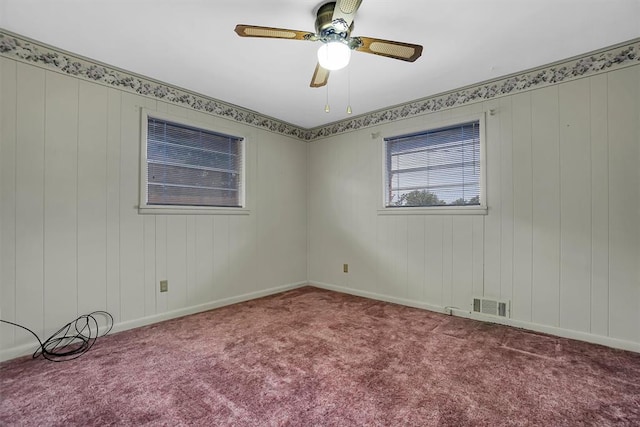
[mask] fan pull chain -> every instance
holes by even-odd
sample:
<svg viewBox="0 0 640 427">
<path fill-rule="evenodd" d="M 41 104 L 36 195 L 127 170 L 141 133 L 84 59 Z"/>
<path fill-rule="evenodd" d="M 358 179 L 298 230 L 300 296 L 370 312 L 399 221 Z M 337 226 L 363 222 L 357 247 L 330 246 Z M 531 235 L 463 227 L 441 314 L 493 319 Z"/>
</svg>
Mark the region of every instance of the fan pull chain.
<svg viewBox="0 0 640 427">
<path fill-rule="evenodd" d="M 348 104 L 346 112 L 348 114 L 352 114 L 351 104 L 350 101 L 351 90 L 350 89 L 351 83 L 350 85 L 351 80 L 350 66 L 347 66 L 348 89 Z"/>
<path fill-rule="evenodd" d="M 330 112 L 329 99 L 329 85 L 327 81 L 326 86 L 326 100 L 325 109 L 325 113 L 329 113 Z"/>
</svg>

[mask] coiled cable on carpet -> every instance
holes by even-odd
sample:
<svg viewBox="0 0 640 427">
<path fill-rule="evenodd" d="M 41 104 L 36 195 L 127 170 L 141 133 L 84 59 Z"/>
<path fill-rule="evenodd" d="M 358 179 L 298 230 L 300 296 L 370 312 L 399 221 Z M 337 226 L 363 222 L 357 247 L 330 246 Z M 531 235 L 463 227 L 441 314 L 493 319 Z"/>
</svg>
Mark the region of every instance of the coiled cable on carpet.
<svg viewBox="0 0 640 427">
<path fill-rule="evenodd" d="M 39 346 L 33 354 L 34 359 L 42 355 L 45 359 L 56 362 L 68 361 L 79 357 L 90 349 L 98 338 L 107 335 L 111 330 L 113 326 L 113 318 L 111 314 L 105 311 L 98 310 L 86 315 L 82 315 L 62 327 L 45 341 L 43 343 L 35 332 L 26 327 L 19 324 L 4 320 L 0 320 L 0 322 L 9 324 L 24 329 L 32 334 L 39 341 Z M 100 316 L 106 318 L 106 330 L 100 334 L 100 328 L 96 316 Z"/>
</svg>

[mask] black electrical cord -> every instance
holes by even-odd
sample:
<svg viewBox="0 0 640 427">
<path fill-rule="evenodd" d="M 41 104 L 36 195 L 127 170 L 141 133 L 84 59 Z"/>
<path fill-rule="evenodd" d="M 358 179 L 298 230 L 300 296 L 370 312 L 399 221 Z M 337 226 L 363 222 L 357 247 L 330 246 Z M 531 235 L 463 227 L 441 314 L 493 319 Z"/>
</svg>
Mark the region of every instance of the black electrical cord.
<svg viewBox="0 0 640 427">
<path fill-rule="evenodd" d="M 105 311 L 99 310 L 79 317 L 61 328 L 44 342 L 30 329 L 19 324 L 3 320 L 0 321 L 26 330 L 32 334 L 39 342 L 39 346 L 33 354 L 34 359 L 42 355 L 45 359 L 56 362 L 68 361 L 79 357 L 90 349 L 98 338 L 104 336 L 110 332 L 113 326 L 113 318 L 111 314 Z M 100 333 L 96 315 L 106 317 L 107 330 L 102 333 Z"/>
</svg>

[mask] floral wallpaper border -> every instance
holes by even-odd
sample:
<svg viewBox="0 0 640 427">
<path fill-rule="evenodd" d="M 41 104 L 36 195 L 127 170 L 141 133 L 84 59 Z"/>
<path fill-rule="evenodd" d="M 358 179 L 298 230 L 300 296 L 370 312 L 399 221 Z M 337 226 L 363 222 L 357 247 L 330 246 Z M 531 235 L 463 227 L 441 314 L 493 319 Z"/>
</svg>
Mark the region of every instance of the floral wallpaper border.
<svg viewBox="0 0 640 427">
<path fill-rule="evenodd" d="M 0 55 L 52 69 L 62 73 L 75 76 L 197 110 L 273 132 L 307 141 L 325 138 L 346 132 L 362 129 L 398 120 L 495 98 L 550 85 L 631 65 L 640 64 L 640 39 L 607 49 L 584 55 L 580 57 L 531 70 L 525 72 L 414 101 L 395 107 L 366 114 L 324 126 L 310 129 L 301 128 L 216 99 L 197 94 L 58 50 L 5 31 L 0 31 Z"/>
<path fill-rule="evenodd" d="M 132 73 L 128 72 L 78 56 L 29 40 L 8 32 L 0 30 L 0 55 L 45 67 L 63 73 L 153 98 L 191 108 L 195 110 L 207 112 L 216 116 L 232 120 L 281 134 L 305 140 L 309 138 L 309 131 L 295 126 L 219 100 L 185 90 Z"/>
<path fill-rule="evenodd" d="M 311 129 L 308 139 L 312 140 L 324 138 L 345 132 L 366 128 L 398 120 L 483 101 L 555 84 L 628 66 L 640 64 L 640 39 L 606 50 L 596 52 L 574 59 L 545 66 L 518 74 L 448 92 L 444 94 L 425 98 L 391 108 L 370 113 L 350 119 Z"/>
</svg>

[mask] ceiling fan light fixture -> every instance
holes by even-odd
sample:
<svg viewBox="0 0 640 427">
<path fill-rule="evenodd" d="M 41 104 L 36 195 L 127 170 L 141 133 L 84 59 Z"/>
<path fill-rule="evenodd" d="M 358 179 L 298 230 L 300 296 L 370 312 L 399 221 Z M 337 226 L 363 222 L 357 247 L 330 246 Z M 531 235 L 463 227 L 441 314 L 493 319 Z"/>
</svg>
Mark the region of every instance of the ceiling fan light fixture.
<svg viewBox="0 0 640 427">
<path fill-rule="evenodd" d="M 341 69 L 347 66 L 350 60 L 351 50 L 348 45 L 341 41 L 332 41 L 322 44 L 318 50 L 317 55 L 320 66 L 328 70 L 333 71 Z"/>
</svg>

